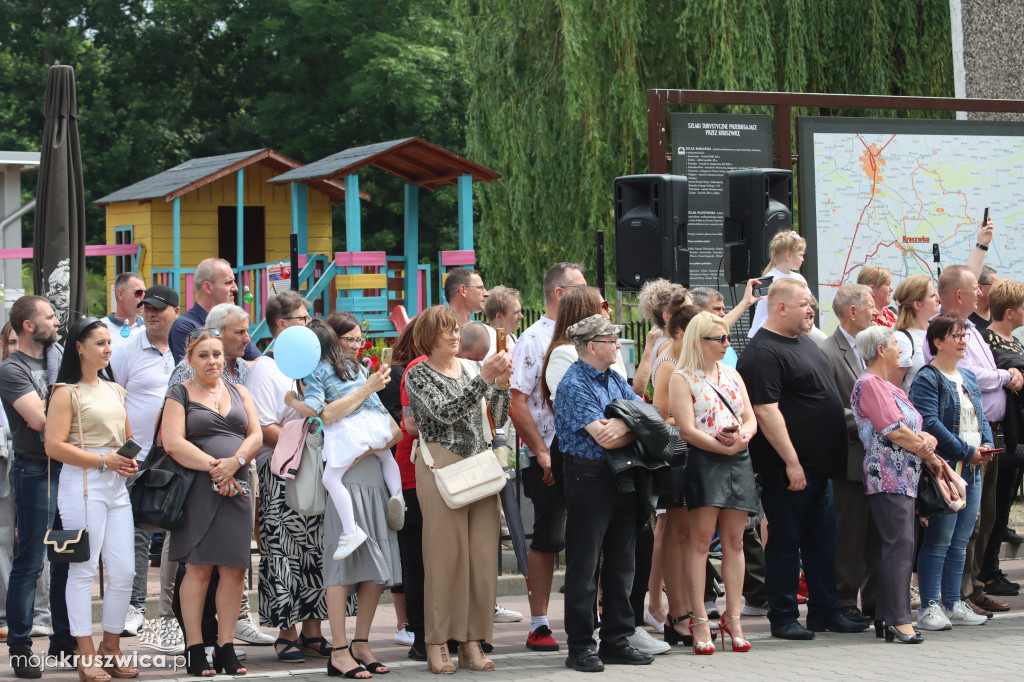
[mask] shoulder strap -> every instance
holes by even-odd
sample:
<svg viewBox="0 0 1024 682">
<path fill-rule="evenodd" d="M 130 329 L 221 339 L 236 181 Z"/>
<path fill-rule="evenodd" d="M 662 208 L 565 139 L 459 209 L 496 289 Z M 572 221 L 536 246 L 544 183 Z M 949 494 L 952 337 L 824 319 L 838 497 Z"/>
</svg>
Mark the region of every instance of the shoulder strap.
<svg viewBox="0 0 1024 682">
<path fill-rule="evenodd" d="M 484 440 L 488 447 L 492 446 L 494 433 L 491 422 L 490 416 L 488 410 L 488 402 L 486 397 L 481 400 L 482 416 L 482 425 L 484 436 Z"/>
<path fill-rule="evenodd" d="M 735 418 L 742 423 L 742 421 L 732 407 L 728 399 L 723 394 L 718 387 L 708 380 L 708 376 L 705 371 L 704 381 L 719 397 L 724 405 Z"/>
<path fill-rule="evenodd" d="M 902 333 L 906 336 L 910 343 L 912 352 L 911 358 L 913 359 L 915 352 L 915 346 L 913 337 L 907 329 L 896 330 Z"/>
</svg>

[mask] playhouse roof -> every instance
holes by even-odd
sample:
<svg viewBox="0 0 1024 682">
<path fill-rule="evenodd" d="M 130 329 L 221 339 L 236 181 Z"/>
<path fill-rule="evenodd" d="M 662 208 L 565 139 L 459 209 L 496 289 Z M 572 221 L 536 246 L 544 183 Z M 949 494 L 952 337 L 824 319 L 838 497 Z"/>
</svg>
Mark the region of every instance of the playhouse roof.
<svg viewBox="0 0 1024 682">
<path fill-rule="evenodd" d="M 171 201 L 191 191 L 259 161 L 279 172 L 303 167 L 301 163 L 270 149 L 261 149 L 193 159 L 114 192 L 96 201 L 99 206 L 118 202 L 150 200 L 162 198 L 166 201 Z M 327 180 L 308 183 L 338 203 L 344 198 L 344 188 L 342 184 Z M 367 201 L 370 196 L 360 191 L 360 197 Z"/>
<path fill-rule="evenodd" d="M 459 177 L 465 174 L 471 174 L 474 181 L 490 181 L 502 177 L 495 172 L 417 137 L 379 143 L 348 149 L 287 172 L 268 181 L 274 183 L 297 181 L 307 182 L 340 178 L 350 174 L 363 167 L 371 165 L 401 177 L 410 183 L 420 185 L 431 190 L 441 186 L 456 184 Z"/>
</svg>

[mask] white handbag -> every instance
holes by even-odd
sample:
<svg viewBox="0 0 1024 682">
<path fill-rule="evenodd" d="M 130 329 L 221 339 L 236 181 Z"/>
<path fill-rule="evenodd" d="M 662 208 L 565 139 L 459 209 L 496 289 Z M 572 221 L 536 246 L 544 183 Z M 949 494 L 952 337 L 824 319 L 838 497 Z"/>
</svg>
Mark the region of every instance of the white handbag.
<svg viewBox="0 0 1024 682">
<path fill-rule="evenodd" d="M 327 494 L 322 481 L 324 466 L 322 455 L 324 439 L 322 427 L 317 433 L 309 428 L 309 420 L 304 420 L 301 460 L 293 478 L 285 478 L 285 504 L 294 511 L 305 516 L 322 516 L 326 510 Z"/>
<path fill-rule="evenodd" d="M 433 473 L 438 490 L 448 507 L 452 509 L 458 509 L 488 496 L 497 494 L 503 489 L 508 478 L 494 451 L 489 447 L 480 453 L 437 469 L 425 441 L 417 441 L 420 455 L 428 468 Z M 483 425 L 488 446 L 493 442 L 486 412 L 486 401 L 483 401 Z"/>
</svg>

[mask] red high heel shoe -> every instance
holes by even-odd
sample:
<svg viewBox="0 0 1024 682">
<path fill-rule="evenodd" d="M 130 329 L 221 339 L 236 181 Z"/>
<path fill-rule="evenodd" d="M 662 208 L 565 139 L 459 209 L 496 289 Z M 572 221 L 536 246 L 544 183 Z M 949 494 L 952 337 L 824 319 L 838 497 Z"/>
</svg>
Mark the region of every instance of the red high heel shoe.
<svg viewBox="0 0 1024 682">
<path fill-rule="evenodd" d="M 725 636 L 728 635 L 731 639 L 731 647 L 733 652 L 746 652 L 751 650 L 752 646 L 750 642 L 744 638 L 735 636 L 729 629 L 729 624 L 740 619 L 740 616 L 734 615 L 726 617 L 723 616 L 720 622 L 720 629 L 722 632 L 722 644 L 725 645 Z"/>
<path fill-rule="evenodd" d="M 698 626 L 704 624 L 709 623 L 708 617 L 695 617 L 690 619 L 689 624 L 689 629 L 690 635 L 694 637 L 693 642 L 693 651 L 695 655 L 710 655 L 715 653 L 715 645 L 710 639 L 707 641 L 699 641 L 693 634 L 694 625 Z"/>
</svg>

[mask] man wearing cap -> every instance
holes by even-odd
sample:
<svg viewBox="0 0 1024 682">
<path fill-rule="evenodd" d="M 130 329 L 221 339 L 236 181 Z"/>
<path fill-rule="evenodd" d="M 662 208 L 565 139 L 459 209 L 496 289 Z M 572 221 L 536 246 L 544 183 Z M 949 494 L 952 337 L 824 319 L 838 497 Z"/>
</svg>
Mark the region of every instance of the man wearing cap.
<svg viewBox="0 0 1024 682">
<path fill-rule="evenodd" d="M 152 445 L 156 420 L 167 391 L 167 381 L 175 365 L 169 345 L 169 330 L 179 314 L 179 296 L 175 291 L 164 285 L 154 285 L 145 291 L 138 304 L 145 326 L 143 332 L 114 347 L 109 362 L 115 381 L 126 390 L 125 404 L 134 439 L 141 447 L 138 461 L 144 460 Z M 152 534 L 135 529 L 135 556 L 136 574 L 130 606 L 126 619 L 125 632 L 130 636 L 136 636 L 143 621 L 146 607 L 148 564 Z M 168 605 L 167 614 L 173 616 Z"/>
<path fill-rule="evenodd" d="M 564 459 L 566 524 L 565 624 L 569 651 L 566 666 L 582 672 L 601 672 L 606 664 L 646 665 L 654 659 L 629 645 L 626 638 L 635 633 L 634 616 L 629 597 L 634 577 L 637 518 L 636 492 L 619 493 L 604 450 L 626 446 L 634 437 L 622 420 L 604 418 L 605 409 L 614 399 L 640 400 L 623 377 L 611 369 L 618 356 L 620 325 L 613 325 L 599 313 L 570 326 L 565 332 L 580 356 L 569 368 L 558 385 L 554 406 L 555 429 Z M 601 582 L 603 603 L 600 646 L 594 650 L 594 606 L 597 595 L 597 567 L 602 555 Z"/>
</svg>

